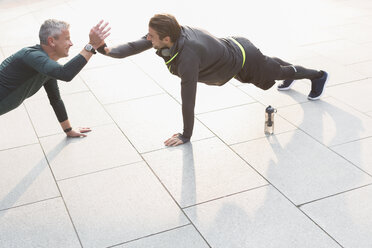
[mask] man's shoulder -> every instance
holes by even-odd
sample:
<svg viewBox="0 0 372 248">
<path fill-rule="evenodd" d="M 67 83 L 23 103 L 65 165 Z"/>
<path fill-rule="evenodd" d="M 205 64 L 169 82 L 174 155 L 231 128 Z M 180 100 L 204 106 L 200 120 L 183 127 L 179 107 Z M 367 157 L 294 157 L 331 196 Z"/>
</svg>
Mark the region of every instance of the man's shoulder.
<svg viewBox="0 0 372 248">
<path fill-rule="evenodd" d="M 42 55 L 48 56 L 47 55 L 43 50 L 40 45 L 33 45 L 35 46 L 24 47 L 23 49 L 19 50 L 25 54 L 34 53 L 36 53 Z"/>
<path fill-rule="evenodd" d="M 44 51 L 39 44 L 34 46 L 26 47 L 20 50 L 20 52 L 19 56 L 21 56 L 26 63 L 26 61 L 41 60 L 48 60 L 50 59 L 48 55 Z"/>
</svg>

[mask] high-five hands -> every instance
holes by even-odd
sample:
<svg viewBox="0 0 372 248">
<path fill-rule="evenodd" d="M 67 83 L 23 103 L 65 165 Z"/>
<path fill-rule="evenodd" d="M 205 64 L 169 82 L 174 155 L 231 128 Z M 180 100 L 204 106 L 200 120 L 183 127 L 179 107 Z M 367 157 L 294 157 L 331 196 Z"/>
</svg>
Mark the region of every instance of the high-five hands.
<svg viewBox="0 0 372 248">
<path fill-rule="evenodd" d="M 107 22 L 103 24 L 103 20 L 102 20 L 90 30 L 89 36 L 90 42 L 88 43 L 92 45 L 94 49 L 96 49 L 104 43 L 105 38 L 107 38 L 110 34 L 109 32 L 111 28 L 110 27 L 106 27 L 108 26 L 108 22 Z"/>
</svg>

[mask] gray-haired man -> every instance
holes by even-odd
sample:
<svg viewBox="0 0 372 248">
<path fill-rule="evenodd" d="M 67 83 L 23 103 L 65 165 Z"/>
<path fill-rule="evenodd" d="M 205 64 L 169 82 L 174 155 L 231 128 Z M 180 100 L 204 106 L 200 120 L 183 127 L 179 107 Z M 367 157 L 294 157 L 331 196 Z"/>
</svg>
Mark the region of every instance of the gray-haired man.
<svg viewBox="0 0 372 248">
<path fill-rule="evenodd" d="M 39 34 L 40 44 L 30 47 L 25 47 L 4 60 L 0 65 L 0 116 L 12 110 L 21 105 L 24 100 L 34 94 L 43 86 L 47 93 L 50 102 L 58 119 L 62 128 L 68 136 L 73 137 L 87 136 L 83 133 L 91 130 L 88 128 L 82 128 L 78 130 L 73 130 L 68 119 L 66 110 L 58 89 L 57 80 L 70 81 L 76 76 L 95 52 L 98 47 L 104 43 L 104 39 L 109 35 L 110 28 L 107 28 L 108 23 L 103 24 L 102 20 L 90 30 L 89 37 L 89 42 L 81 52 L 64 65 L 61 65 L 55 61 L 61 58 L 68 56 L 69 49 L 73 45 L 70 39 L 69 24 L 63 21 L 48 19 L 41 25 Z"/>
</svg>

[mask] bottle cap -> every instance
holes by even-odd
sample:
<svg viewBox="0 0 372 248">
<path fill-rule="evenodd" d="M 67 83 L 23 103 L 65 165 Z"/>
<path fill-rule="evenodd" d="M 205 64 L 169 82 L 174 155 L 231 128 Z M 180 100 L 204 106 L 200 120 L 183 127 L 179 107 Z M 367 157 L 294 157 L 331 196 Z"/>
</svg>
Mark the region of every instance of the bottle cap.
<svg viewBox="0 0 372 248">
<path fill-rule="evenodd" d="M 266 112 L 270 114 L 275 112 L 275 109 L 270 105 L 266 108 Z"/>
</svg>

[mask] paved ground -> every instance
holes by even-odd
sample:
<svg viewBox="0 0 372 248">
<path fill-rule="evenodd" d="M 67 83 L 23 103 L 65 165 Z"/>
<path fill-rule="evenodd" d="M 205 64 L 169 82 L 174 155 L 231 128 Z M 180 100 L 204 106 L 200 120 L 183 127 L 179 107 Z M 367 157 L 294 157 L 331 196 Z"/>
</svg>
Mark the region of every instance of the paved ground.
<svg viewBox="0 0 372 248">
<path fill-rule="evenodd" d="M 71 23 L 71 33 L 74 46 L 70 53 L 70 59 L 87 43 L 89 28 L 102 18 L 112 23 L 112 34 L 106 42 L 114 45 L 137 39 L 147 33 L 147 22 L 154 13 L 168 12 L 174 14 L 181 24 L 203 27 L 218 36 L 240 35 L 248 37 L 266 54 L 308 67 L 327 70 L 331 76 L 325 95 L 320 101 L 309 102 L 306 97 L 310 88 L 308 80 L 298 81 L 290 92 L 278 92 L 275 87 L 265 92 L 233 80 L 222 87 L 198 86 L 195 132 L 191 143 L 174 148 L 163 147 L 163 141 L 174 133 L 182 131 L 179 79 L 171 75 L 152 49 L 139 55 L 124 59 L 114 59 L 96 55 L 71 83 L 60 82 L 60 87 L 73 126 L 90 126 L 93 130 L 86 139 L 67 139 L 59 126 L 43 90 L 28 100 L 16 110 L 0 117 L 0 247 L 95 247 L 218 248 L 243 247 L 262 248 L 323 247 L 372 248 L 372 123 L 372 2 L 368 0 L 335 0 L 231 1 L 222 4 L 215 1 L 169 1 L 155 2 L 137 1 L 117 6 L 119 1 L 47 0 L 0 0 L 0 60 L 21 48 L 38 43 L 38 27 L 47 18 L 63 19 Z M 275 135 L 268 137 L 263 134 L 264 108 L 270 104 L 277 108 Z"/>
</svg>

